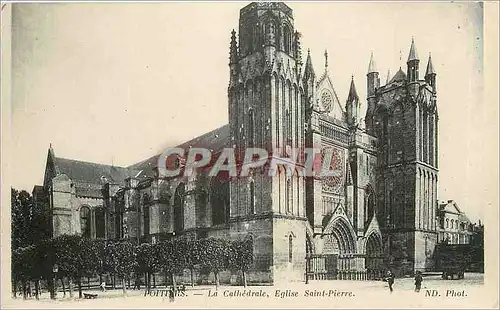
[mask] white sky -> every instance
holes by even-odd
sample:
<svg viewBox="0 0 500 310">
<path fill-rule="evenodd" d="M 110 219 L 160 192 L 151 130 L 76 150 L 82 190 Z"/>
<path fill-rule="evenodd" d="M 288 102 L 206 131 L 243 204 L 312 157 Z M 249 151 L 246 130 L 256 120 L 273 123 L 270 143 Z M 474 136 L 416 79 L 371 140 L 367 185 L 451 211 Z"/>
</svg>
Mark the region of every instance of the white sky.
<svg viewBox="0 0 500 310">
<path fill-rule="evenodd" d="M 239 9 L 248 3 L 157 3 L 15 4 L 13 10 L 12 57 L 13 61 L 12 124 L 13 187 L 31 190 L 33 185 L 42 183 L 47 150 L 52 142 L 56 156 L 126 166 L 160 152 L 167 146 L 174 145 L 227 123 L 228 50 L 231 29 L 238 29 Z M 310 47 L 317 76 L 322 73 L 324 66 L 324 50 L 328 49 L 331 76 L 340 100 L 345 103 L 352 74 L 361 98 L 366 98 L 366 74 L 370 52 L 374 54 L 383 84 L 389 68 L 393 75 L 401 65 L 404 70 L 412 35 L 415 40 L 421 63 L 421 75 L 425 72 L 429 51 L 438 75 L 439 138 L 440 166 L 439 200 L 454 199 L 473 221 L 483 217 L 488 208 L 497 208 L 492 193 L 496 188 L 484 176 L 495 172 L 484 158 L 484 152 L 493 151 L 485 140 L 492 120 L 483 97 L 483 48 L 482 9 L 479 4 L 469 3 L 288 3 L 294 10 L 296 30 L 303 32 L 302 45 L 304 54 Z"/>
</svg>

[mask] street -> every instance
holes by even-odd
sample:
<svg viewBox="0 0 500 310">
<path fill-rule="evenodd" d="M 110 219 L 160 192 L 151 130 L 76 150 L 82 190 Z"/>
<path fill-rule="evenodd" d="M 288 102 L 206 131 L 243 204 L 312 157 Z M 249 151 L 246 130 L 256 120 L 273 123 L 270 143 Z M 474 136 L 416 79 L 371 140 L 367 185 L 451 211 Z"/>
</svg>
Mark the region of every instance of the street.
<svg viewBox="0 0 500 310">
<path fill-rule="evenodd" d="M 217 291 L 214 286 L 202 286 L 188 287 L 184 296 L 177 296 L 172 304 L 160 288 L 152 289 L 151 295 L 144 296 L 144 290 L 137 291 L 127 290 L 128 297 L 123 297 L 121 288 L 104 292 L 93 290 L 84 292 L 98 294 L 97 299 L 77 299 L 78 293 L 74 293 L 75 299 L 70 301 L 68 292 L 63 300 L 61 291 L 56 301 L 50 301 L 48 293 L 43 294 L 38 302 L 33 298 L 29 300 L 17 299 L 5 300 L 4 307 L 8 308 L 13 307 L 59 308 L 68 307 L 74 308 L 105 307 L 135 308 L 140 307 L 156 308 L 213 307 L 225 307 L 230 306 L 234 308 L 250 307 L 254 308 L 275 306 L 290 308 L 298 307 L 305 308 L 334 307 L 332 308 L 353 307 L 383 307 L 387 308 L 396 307 L 447 307 L 473 305 L 493 306 L 494 302 L 485 298 L 484 291 L 484 274 L 467 273 L 464 280 L 443 280 L 437 275 L 424 277 L 420 293 L 414 292 L 414 278 L 397 278 L 394 285 L 394 292 L 390 293 L 386 282 L 380 281 L 345 281 L 341 280 L 323 281 L 312 281 L 308 284 L 303 283 L 294 283 L 278 286 L 250 286 L 246 288 L 233 286 L 220 286 Z"/>
</svg>

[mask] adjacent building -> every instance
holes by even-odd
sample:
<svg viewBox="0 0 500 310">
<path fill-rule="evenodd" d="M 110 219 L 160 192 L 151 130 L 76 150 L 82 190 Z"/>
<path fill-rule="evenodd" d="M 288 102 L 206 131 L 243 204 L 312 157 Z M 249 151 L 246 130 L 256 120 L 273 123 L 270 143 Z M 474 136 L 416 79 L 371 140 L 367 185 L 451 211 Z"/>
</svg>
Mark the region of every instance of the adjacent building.
<svg viewBox="0 0 500 310">
<path fill-rule="evenodd" d="M 465 213 L 461 211 L 456 202 L 452 200 L 448 200 L 447 202 L 442 202 L 439 204 L 438 215 L 438 219 L 439 227 L 438 232 L 439 236 L 438 239 L 439 243 L 458 244 L 469 244 L 473 243 L 472 239 L 476 230 L 476 225 L 472 223 L 465 214 Z"/>
</svg>

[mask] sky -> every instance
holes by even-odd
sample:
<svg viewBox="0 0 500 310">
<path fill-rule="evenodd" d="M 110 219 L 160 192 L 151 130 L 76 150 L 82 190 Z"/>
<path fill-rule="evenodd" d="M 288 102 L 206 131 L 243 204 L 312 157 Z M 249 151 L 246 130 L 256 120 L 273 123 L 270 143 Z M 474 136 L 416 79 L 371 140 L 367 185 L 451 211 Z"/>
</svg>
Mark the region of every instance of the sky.
<svg viewBox="0 0 500 310">
<path fill-rule="evenodd" d="M 159 153 L 164 149 L 209 131 L 227 123 L 228 54 L 231 29 L 238 29 L 239 10 L 248 3 L 242 2 L 220 3 L 88 3 L 14 4 L 12 12 L 12 54 L 11 159 L 14 170 L 11 181 L 13 187 L 30 191 L 34 185 L 42 183 L 48 146 L 52 143 L 56 156 L 108 164 L 127 166 Z M 316 75 L 324 71 L 324 50 L 328 50 L 329 72 L 340 101 L 345 104 L 351 79 L 353 75 L 360 98 L 366 98 L 366 75 L 370 54 L 374 53 L 382 84 L 386 80 L 388 69 L 394 75 L 401 65 L 405 71 L 410 44 L 413 36 L 420 58 L 420 71 L 423 76 L 430 52 L 437 72 L 439 122 L 439 200 L 456 200 L 472 221 L 484 217 L 489 208 L 496 208 L 496 186 L 487 177 L 496 172 L 484 155 L 497 151 L 486 141 L 493 119 L 489 103 L 484 99 L 483 28 L 483 10 L 481 4 L 469 2 L 379 2 L 353 2 L 317 3 L 288 2 L 294 11 L 295 29 L 302 33 L 302 50 L 310 48 Z M 362 100 L 362 116 L 366 107 L 366 100 Z"/>
</svg>

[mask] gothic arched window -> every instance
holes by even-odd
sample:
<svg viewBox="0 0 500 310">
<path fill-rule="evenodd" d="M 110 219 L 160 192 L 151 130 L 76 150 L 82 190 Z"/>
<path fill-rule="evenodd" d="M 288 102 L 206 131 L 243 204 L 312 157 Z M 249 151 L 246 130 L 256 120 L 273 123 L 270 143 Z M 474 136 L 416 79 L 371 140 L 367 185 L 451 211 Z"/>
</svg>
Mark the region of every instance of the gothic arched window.
<svg viewBox="0 0 500 310">
<path fill-rule="evenodd" d="M 230 215 L 229 194 L 229 181 L 222 181 L 220 176 L 214 176 L 211 182 L 210 194 L 211 196 L 210 200 L 212 211 L 212 221 L 213 225 L 222 224 L 227 223 L 229 219 Z"/>
<path fill-rule="evenodd" d="M 290 178 L 287 178 L 286 185 L 285 193 L 285 197 L 286 201 L 285 200 L 286 208 L 286 213 L 290 213 L 291 211 L 291 182 Z"/>
<path fill-rule="evenodd" d="M 115 210 L 114 214 L 115 224 L 114 222 L 115 228 L 115 238 L 119 239 L 123 238 L 123 232 L 124 234 L 123 226 L 124 210 L 124 206 L 123 191 L 122 193 L 118 195 L 114 198 Z"/>
<path fill-rule="evenodd" d="M 252 29 L 248 29 L 247 50 L 247 54 L 249 54 L 253 52 L 253 51 L 254 45 L 253 47 L 254 39 L 254 30 Z"/>
<path fill-rule="evenodd" d="M 184 183 L 180 183 L 177 188 L 175 192 L 174 201 L 174 230 L 176 233 L 180 233 L 184 228 L 184 217 L 185 187 Z"/>
<path fill-rule="evenodd" d="M 90 210 L 87 206 L 83 206 L 80 210 L 80 220 L 81 232 L 82 236 L 90 238 Z"/>
<path fill-rule="evenodd" d="M 283 33 L 283 44 L 284 52 L 286 53 L 290 53 L 291 51 L 291 34 L 290 29 L 286 26 L 284 26 Z"/>
<path fill-rule="evenodd" d="M 286 115 L 284 136 L 286 140 L 286 142 L 285 147 L 290 146 L 291 148 L 292 144 L 292 135 L 291 116 L 289 110 L 286 110 L 285 115 Z"/>
<path fill-rule="evenodd" d="M 446 228 L 449 228 L 449 219 L 446 219 Z"/>
<path fill-rule="evenodd" d="M 105 238 L 105 213 L 103 207 L 99 207 L 95 209 L 95 224 L 96 234 L 96 238 Z"/>
<path fill-rule="evenodd" d="M 249 112 L 249 130 L 248 128 L 249 134 L 249 139 L 248 143 L 249 147 L 254 147 L 255 145 L 254 136 L 255 138 L 255 128 L 254 123 L 255 121 L 254 116 L 254 112 L 252 108 Z"/>
</svg>

